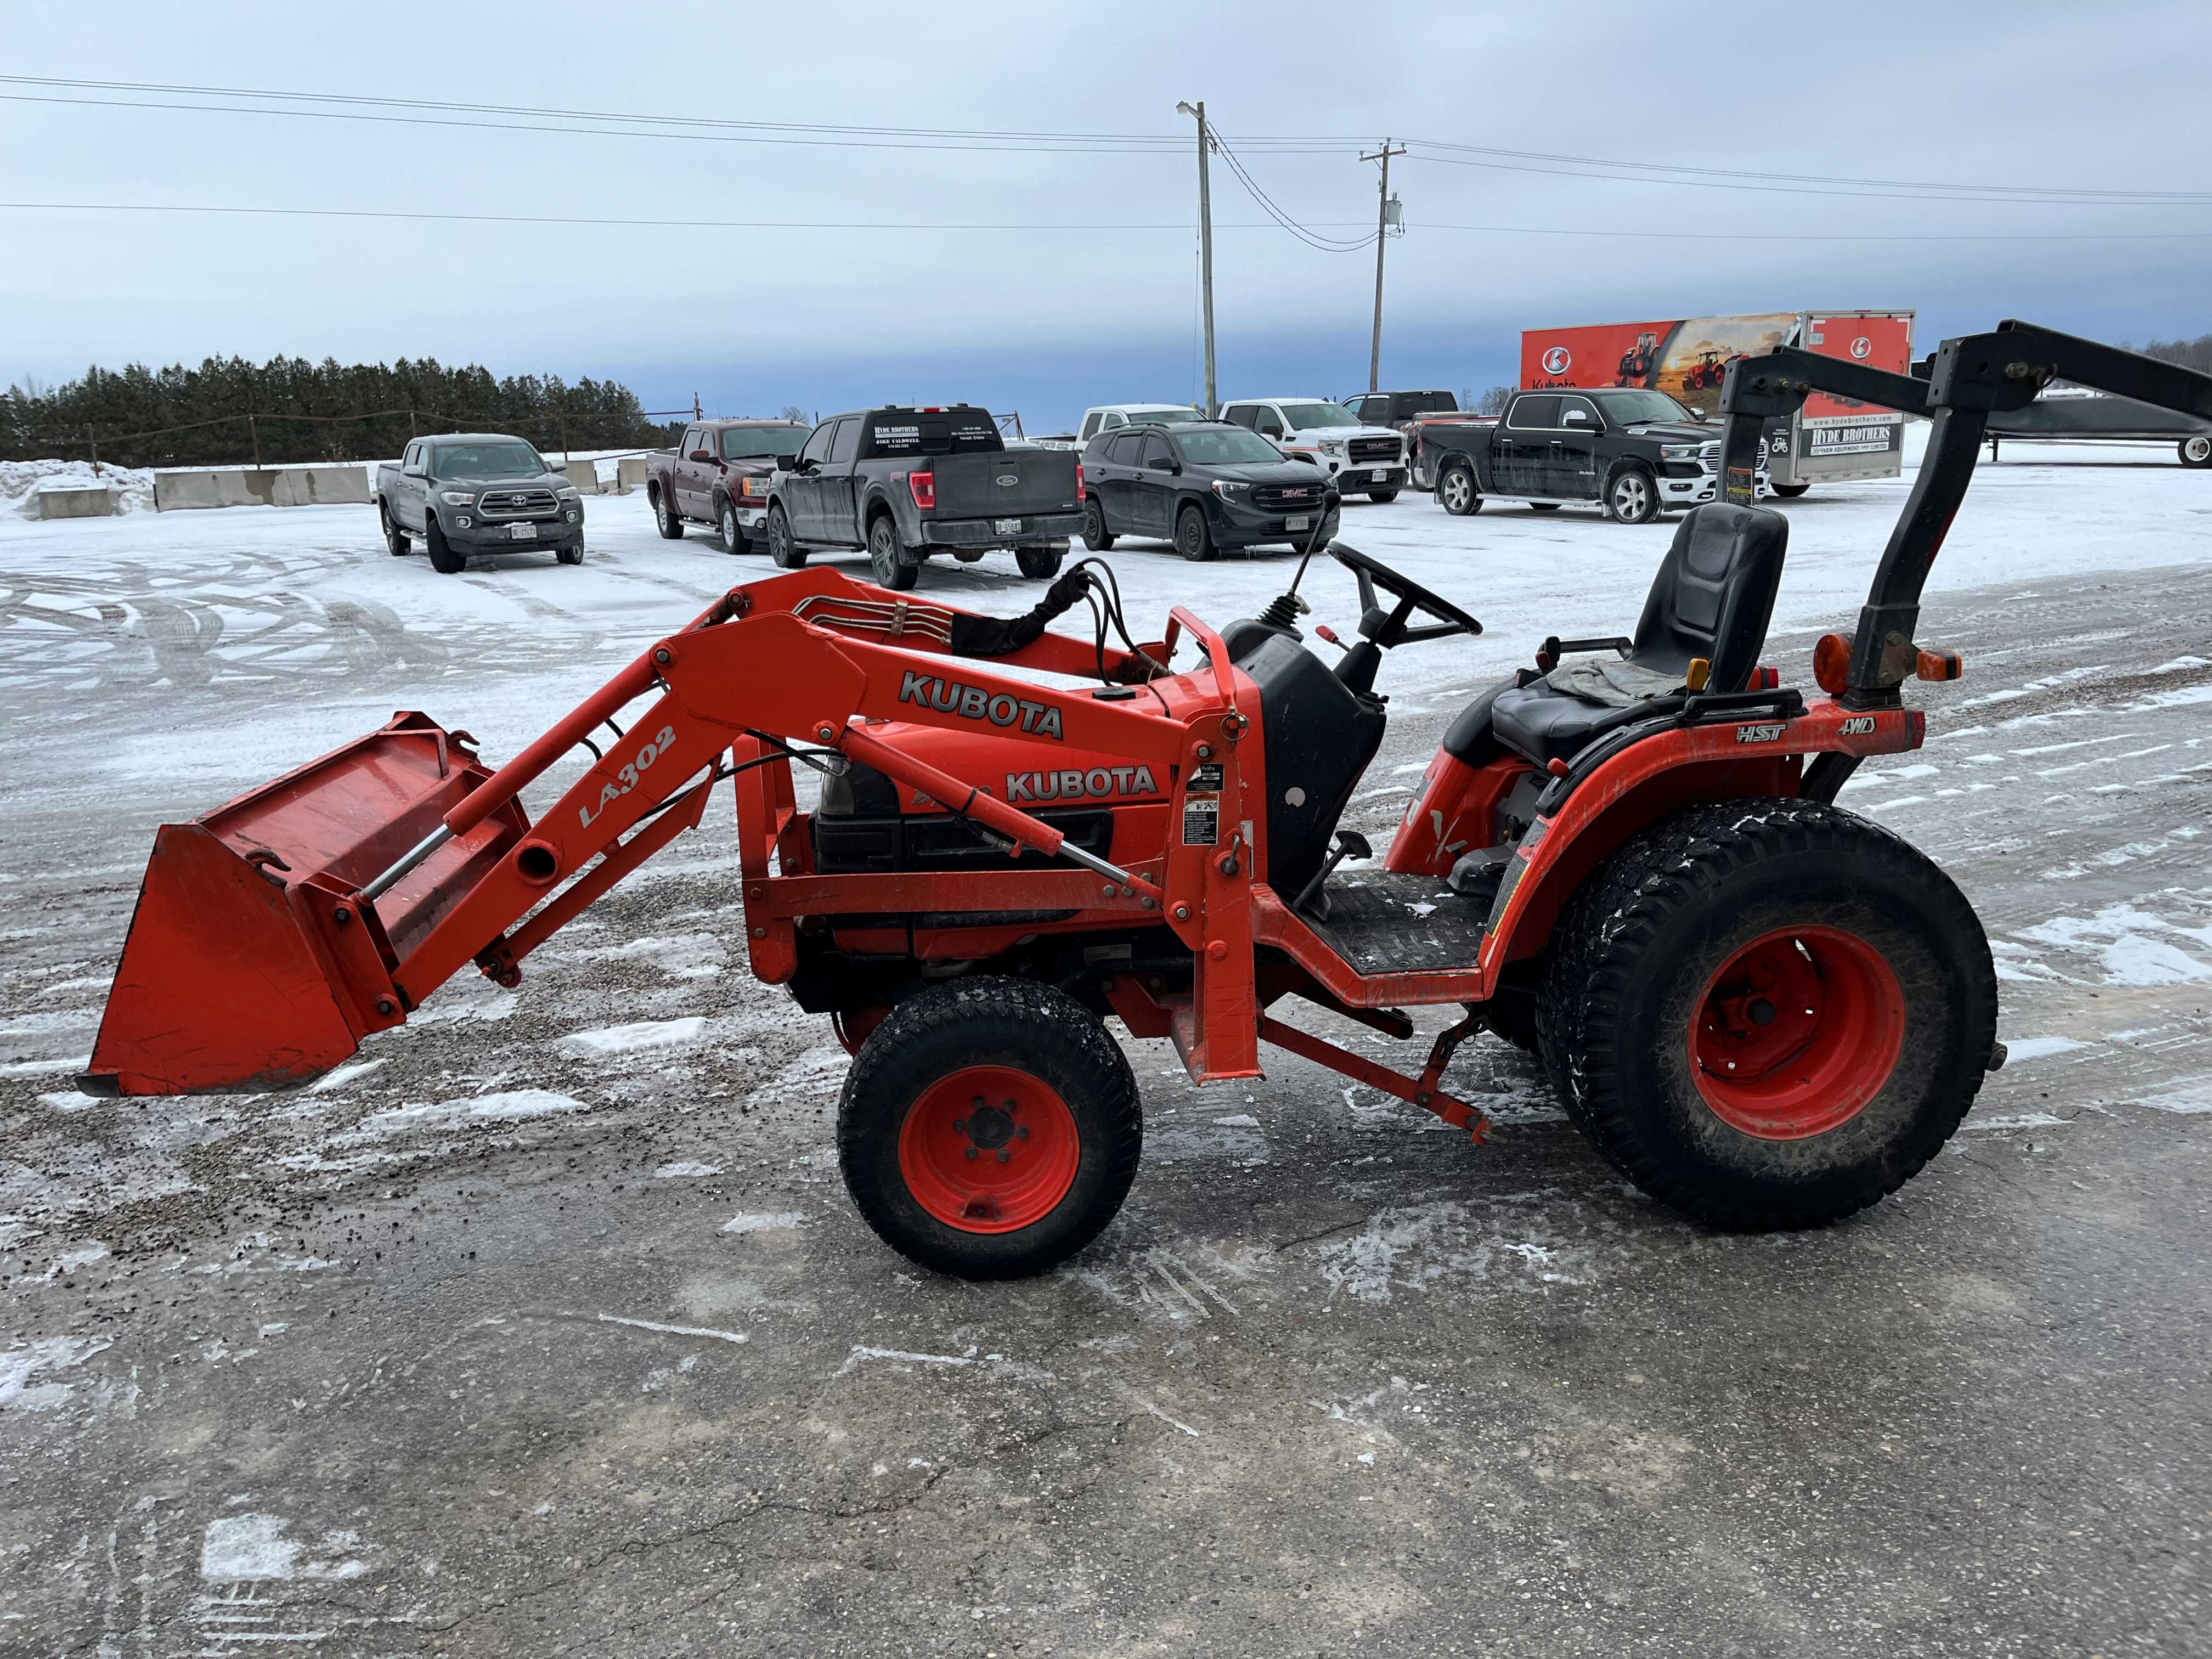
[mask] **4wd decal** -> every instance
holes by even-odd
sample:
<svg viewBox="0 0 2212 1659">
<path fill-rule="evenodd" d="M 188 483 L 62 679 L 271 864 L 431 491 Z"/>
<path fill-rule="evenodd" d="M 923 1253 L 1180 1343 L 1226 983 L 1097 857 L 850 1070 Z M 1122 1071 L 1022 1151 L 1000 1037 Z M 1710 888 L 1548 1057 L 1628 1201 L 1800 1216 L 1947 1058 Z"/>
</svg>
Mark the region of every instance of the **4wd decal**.
<svg viewBox="0 0 2212 1659">
<path fill-rule="evenodd" d="M 672 726 L 665 726 L 617 770 L 619 787 L 611 781 L 604 785 L 597 804 L 579 808 L 580 823 L 586 828 L 603 813 L 608 805 L 631 792 L 637 785 L 641 777 L 674 742 L 675 735 Z"/>
<path fill-rule="evenodd" d="M 1877 723 L 1875 717 L 1870 714 L 1851 716 L 1842 722 L 1839 730 L 1841 735 L 1850 736 L 1870 734 L 1875 731 Z"/>
<path fill-rule="evenodd" d="M 1739 744 L 1765 743 L 1777 740 L 1786 729 L 1786 723 L 1778 722 L 1738 726 L 1735 730 L 1735 741 Z"/>
<path fill-rule="evenodd" d="M 1120 795 L 1150 795 L 1160 793 L 1154 775 L 1147 766 L 1095 767 L 1086 771 L 1076 769 L 1007 774 L 1006 777 L 1006 798 L 1009 802 L 1058 800 Z"/>
<path fill-rule="evenodd" d="M 898 700 L 1005 727 L 1018 725 L 1023 732 L 1064 740 L 1060 710 L 1052 704 L 1033 702 L 913 671 L 905 672 L 898 694 Z"/>
</svg>

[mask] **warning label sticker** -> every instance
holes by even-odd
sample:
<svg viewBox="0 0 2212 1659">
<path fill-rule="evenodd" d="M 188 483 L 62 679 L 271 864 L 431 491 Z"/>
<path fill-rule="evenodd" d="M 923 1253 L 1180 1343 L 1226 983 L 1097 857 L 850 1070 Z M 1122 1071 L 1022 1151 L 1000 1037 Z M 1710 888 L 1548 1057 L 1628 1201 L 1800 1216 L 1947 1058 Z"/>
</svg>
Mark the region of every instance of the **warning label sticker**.
<svg viewBox="0 0 2212 1659">
<path fill-rule="evenodd" d="M 1187 800 L 1182 813 L 1182 844 L 1186 846 L 1212 846 L 1218 843 L 1219 810 L 1217 799 Z"/>
</svg>

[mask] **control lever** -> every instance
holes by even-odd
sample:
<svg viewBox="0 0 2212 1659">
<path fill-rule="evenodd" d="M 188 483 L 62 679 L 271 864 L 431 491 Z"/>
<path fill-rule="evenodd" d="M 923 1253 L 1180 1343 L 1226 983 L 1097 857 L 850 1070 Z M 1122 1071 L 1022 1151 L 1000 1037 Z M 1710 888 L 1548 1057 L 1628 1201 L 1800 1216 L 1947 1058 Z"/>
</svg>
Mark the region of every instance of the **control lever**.
<svg viewBox="0 0 2212 1659">
<path fill-rule="evenodd" d="M 1365 837 L 1357 831 L 1340 830 L 1336 832 L 1336 845 L 1322 867 L 1299 893 L 1293 904 L 1293 909 L 1303 910 L 1320 893 L 1328 879 L 1344 860 L 1350 856 L 1365 860 L 1373 857 L 1371 846 Z"/>
</svg>

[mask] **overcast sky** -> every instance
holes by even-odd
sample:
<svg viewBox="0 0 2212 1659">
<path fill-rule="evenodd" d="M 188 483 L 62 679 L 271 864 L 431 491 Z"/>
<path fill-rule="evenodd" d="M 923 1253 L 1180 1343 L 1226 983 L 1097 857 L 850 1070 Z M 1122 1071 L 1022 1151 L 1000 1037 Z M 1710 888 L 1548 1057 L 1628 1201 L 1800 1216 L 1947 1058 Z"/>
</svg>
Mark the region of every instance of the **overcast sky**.
<svg viewBox="0 0 2212 1659">
<path fill-rule="evenodd" d="M 298 5 L 16 3 L 0 74 L 744 121 L 1188 138 L 1176 101 L 1200 99 L 1258 185 L 1299 222 L 1347 240 L 1372 227 L 1376 168 L 1357 157 L 1387 135 L 1417 144 L 1392 170 L 1408 229 L 1389 245 L 1382 384 L 1479 388 L 1511 379 L 1522 326 L 1804 307 L 1917 307 L 1920 347 L 2011 314 L 2131 341 L 2212 330 L 2205 272 L 2212 232 L 2203 114 L 2212 9 L 2204 4 L 1619 5 L 854 3 Z M 1062 428 L 1087 403 L 1198 397 L 1194 149 L 961 149 L 732 141 L 732 128 L 655 137 L 22 100 L 26 98 L 239 105 L 242 100 L 0 83 L 0 198 L 21 202 L 1018 228 L 689 228 L 0 209 L 0 381 L 227 354 L 480 361 L 495 370 L 623 379 L 653 409 L 702 399 L 726 414 L 966 398 L 1023 411 L 1030 432 Z M 1315 251 L 1276 227 L 1219 160 L 1213 167 L 1220 393 L 1337 394 L 1365 386 L 1374 254 Z M 1751 190 L 1593 175 L 1607 168 L 1426 149 L 1421 143 L 1807 177 Z M 1819 182 L 1837 178 L 2021 187 L 2014 199 L 1929 200 Z M 2039 201 L 2082 191 L 2200 193 L 2197 201 Z M 417 119 L 579 124 L 417 109 Z M 1267 149 L 1263 136 L 1312 137 L 1304 154 Z"/>
</svg>

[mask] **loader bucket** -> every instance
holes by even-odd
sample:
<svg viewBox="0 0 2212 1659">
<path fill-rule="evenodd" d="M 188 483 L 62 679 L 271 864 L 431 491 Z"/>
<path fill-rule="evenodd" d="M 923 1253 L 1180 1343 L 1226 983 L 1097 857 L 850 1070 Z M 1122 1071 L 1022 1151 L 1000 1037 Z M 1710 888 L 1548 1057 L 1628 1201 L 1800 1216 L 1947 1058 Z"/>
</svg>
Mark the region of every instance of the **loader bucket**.
<svg viewBox="0 0 2212 1659">
<path fill-rule="evenodd" d="M 272 1089 L 303 1083 L 349 1057 L 367 1032 L 401 1023 L 404 1012 L 392 975 L 408 950 L 524 836 L 529 821 L 512 799 L 423 861 L 369 906 L 359 891 L 439 827 L 447 812 L 491 775 L 453 735 L 421 714 L 401 713 L 389 724 L 189 823 L 160 827 L 82 1091 L 106 1096 Z"/>
</svg>

